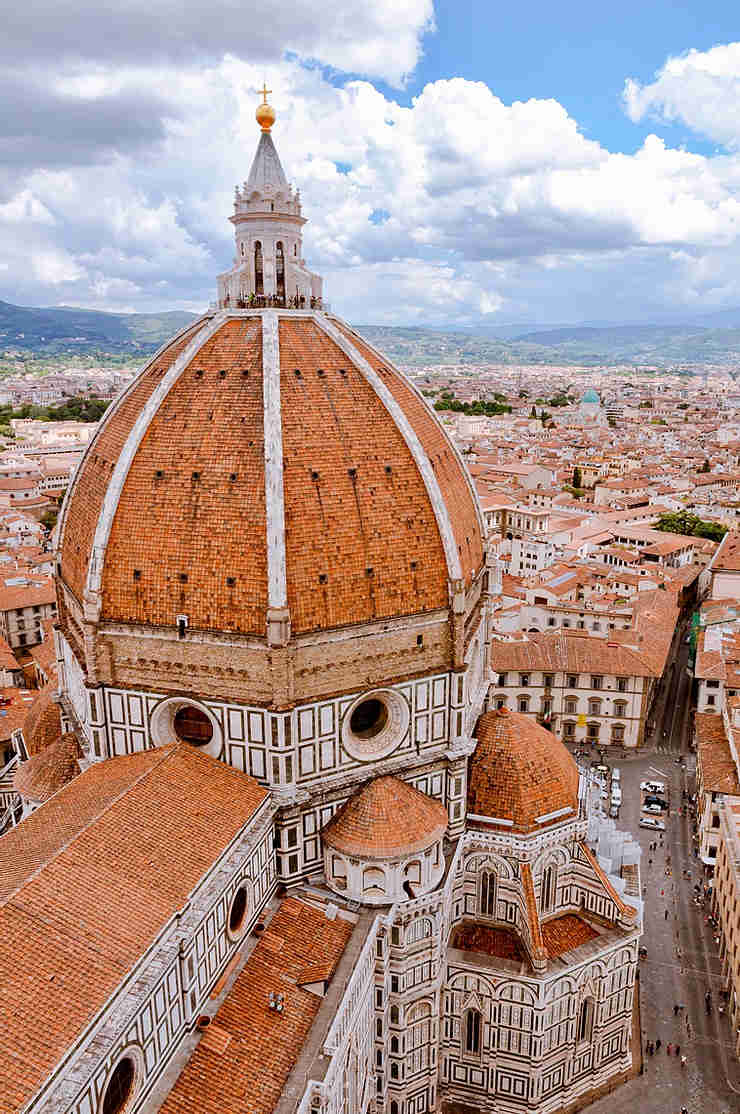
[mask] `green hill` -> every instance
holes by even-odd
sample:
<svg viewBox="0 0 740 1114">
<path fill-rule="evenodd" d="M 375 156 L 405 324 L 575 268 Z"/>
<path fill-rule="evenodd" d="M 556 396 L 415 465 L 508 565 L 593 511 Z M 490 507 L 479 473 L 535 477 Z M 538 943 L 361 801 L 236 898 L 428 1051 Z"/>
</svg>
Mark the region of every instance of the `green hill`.
<svg viewBox="0 0 740 1114">
<path fill-rule="evenodd" d="M 152 351 L 194 318 L 192 314 L 176 311 L 159 314 L 118 314 L 67 307 L 34 308 L 17 306 L 0 301 L 0 352 L 15 349 L 41 355 L 102 353 L 129 354 L 146 353 Z"/>
</svg>

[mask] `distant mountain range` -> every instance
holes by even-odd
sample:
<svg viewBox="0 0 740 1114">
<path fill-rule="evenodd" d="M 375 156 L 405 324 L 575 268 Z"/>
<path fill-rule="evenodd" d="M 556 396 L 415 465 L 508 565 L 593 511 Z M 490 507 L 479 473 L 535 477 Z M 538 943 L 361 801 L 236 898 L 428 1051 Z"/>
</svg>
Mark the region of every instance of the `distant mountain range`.
<svg viewBox="0 0 740 1114">
<path fill-rule="evenodd" d="M 410 366 L 445 364 L 570 364 L 587 368 L 601 365 L 648 366 L 689 370 L 719 363 L 740 371 L 740 308 L 708 314 L 685 323 L 672 321 L 656 324 L 612 324 L 600 322 L 542 327 L 524 324 L 488 325 L 456 329 L 432 327 L 359 326 L 363 332 L 395 361 Z M 195 318 L 182 310 L 157 314 L 122 314 L 67 307 L 38 308 L 17 306 L 0 301 L 0 355 L 17 351 L 38 357 L 87 355 L 144 357 Z"/>
<path fill-rule="evenodd" d="M 159 314 L 119 314 L 68 307 L 37 308 L 17 306 L 0 301 L 0 352 L 17 349 L 41 355 L 68 353 L 88 354 L 92 352 L 123 354 L 149 353 L 194 318 L 192 314 L 176 311 Z"/>
</svg>

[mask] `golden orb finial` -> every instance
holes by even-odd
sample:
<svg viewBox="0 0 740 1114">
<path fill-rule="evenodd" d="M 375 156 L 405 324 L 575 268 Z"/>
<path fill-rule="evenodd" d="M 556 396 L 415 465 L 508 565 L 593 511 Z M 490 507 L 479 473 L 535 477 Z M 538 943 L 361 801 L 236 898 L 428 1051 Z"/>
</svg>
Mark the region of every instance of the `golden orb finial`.
<svg viewBox="0 0 740 1114">
<path fill-rule="evenodd" d="M 276 119 L 276 114 L 274 109 L 267 103 L 267 97 L 272 91 L 267 88 L 265 83 L 262 90 L 258 91 L 263 95 L 263 100 L 256 110 L 256 119 L 260 126 L 263 132 L 269 132 Z"/>
</svg>

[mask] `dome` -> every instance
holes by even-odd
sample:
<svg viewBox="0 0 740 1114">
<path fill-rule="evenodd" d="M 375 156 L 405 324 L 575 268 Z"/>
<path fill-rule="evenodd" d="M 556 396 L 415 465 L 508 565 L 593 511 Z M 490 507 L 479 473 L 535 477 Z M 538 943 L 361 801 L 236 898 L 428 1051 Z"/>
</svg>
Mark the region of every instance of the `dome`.
<svg viewBox="0 0 740 1114">
<path fill-rule="evenodd" d="M 600 405 L 600 398 L 594 388 L 588 388 L 584 393 L 582 399 L 582 403 Z"/>
<path fill-rule="evenodd" d="M 60 621 L 82 660 L 81 609 L 87 621 L 177 628 L 182 617 L 190 632 L 201 630 L 265 637 L 270 613 L 289 614 L 290 630 L 296 635 L 450 607 L 450 591 L 470 586 L 484 563 L 479 509 L 465 468 L 433 412 L 408 380 L 345 323 L 325 312 L 282 308 L 222 309 L 201 318 L 166 344 L 106 413 L 67 494 L 60 525 Z M 79 610 L 73 623 L 67 613 L 75 600 Z"/>
<path fill-rule="evenodd" d="M 78 759 L 83 755 L 77 739 L 73 733 L 69 732 L 19 766 L 14 776 L 13 787 L 22 797 L 36 804 L 42 804 L 81 772 Z"/>
<path fill-rule="evenodd" d="M 366 859 L 391 859 L 423 851 L 442 838 L 449 822 L 445 806 L 394 776 L 383 776 L 370 781 L 345 803 L 322 831 L 322 840 L 326 846 L 348 855 Z"/>
<path fill-rule="evenodd" d="M 552 824 L 575 818 L 578 814 L 578 793 L 579 777 L 577 765 L 565 746 L 530 717 L 503 708 L 483 714 L 477 724 L 477 745 L 470 762 L 467 808 L 469 824 L 490 822 L 518 832 L 535 833 Z"/>
</svg>

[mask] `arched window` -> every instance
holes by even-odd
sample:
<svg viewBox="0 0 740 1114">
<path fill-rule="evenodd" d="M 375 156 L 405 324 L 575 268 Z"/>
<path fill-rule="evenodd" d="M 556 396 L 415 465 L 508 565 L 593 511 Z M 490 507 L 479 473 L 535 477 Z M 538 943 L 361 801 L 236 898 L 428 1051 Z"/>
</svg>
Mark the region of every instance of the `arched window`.
<svg viewBox="0 0 740 1114">
<path fill-rule="evenodd" d="M 421 882 L 421 864 L 419 860 L 414 860 L 405 866 L 405 877 L 410 883 L 419 885 Z"/>
<path fill-rule="evenodd" d="M 367 894 L 379 896 L 385 893 L 385 875 L 383 869 L 368 867 L 363 871 L 363 891 Z"/>
<path fill-rule="evenodd" d="M 481 1013 L 476 1009 L 470 1009 L 466 1011 L 464 1018 L 464 1030 L 465 1052 L 471 1054 L 480 1054 L 481 1032 Z"/>
<path fill-rule="evenodd" d="M 480 898 L 479 907 L 481 915 L 493 918 L 496 913 L 496 874 L 492 871 L 485 871 L 481 874 L 480 887 Z"/>
<path fill-rule="evenodd" d="M 580 1007 L 578 1015 L 577 1032 L 577 1041 L 579 1042 L 591 1040 L 593 1024 L 594 1006 L 593 999 L 589 997 L 583 1000 Z"/>
<path fill-rule="evenodd" d="M 285 266 L 283 244 L 280 240 L 276 245 L 276 291 L 279 299 L 285 300 Z"/>
<path fill-rule="evenodd" d="M 555 903 L 557 876 L 556 866 L 550 863 L 545 869 L 542 876 L 541 899 L 541 913 L 545 913 L 551 911 Z"/>
<path fill-rule="evenodd" d="M 263 270 L 263 263 L 262 246 L 260 241 L 256 241 L 254 249 L 255 283 L 255 293 L 260 296 L 264 293 Z"/>
</svg>

